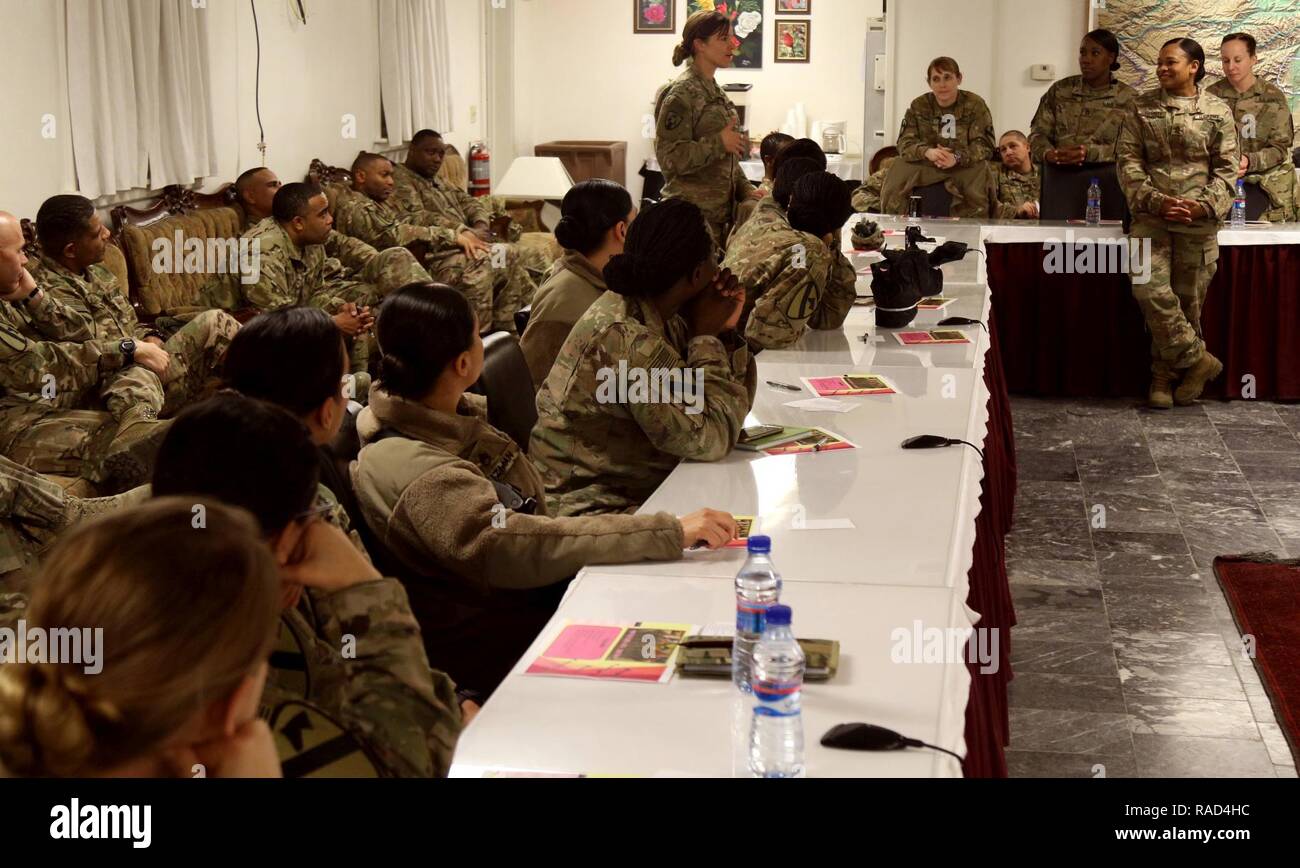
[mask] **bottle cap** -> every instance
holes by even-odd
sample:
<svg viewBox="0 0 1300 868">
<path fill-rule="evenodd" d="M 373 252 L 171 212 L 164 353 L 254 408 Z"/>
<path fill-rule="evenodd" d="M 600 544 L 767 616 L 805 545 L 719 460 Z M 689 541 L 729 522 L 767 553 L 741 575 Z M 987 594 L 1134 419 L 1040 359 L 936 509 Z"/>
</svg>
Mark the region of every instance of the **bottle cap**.
<svg viewBox="0 0 1300 868">
<path fill-rule="evenodd" d="M 1091 184 L 1095 185 L 1099 185 L 1100 181 L 1099 178 L 1095 177 L 1091 179 Z"/>
<path fill-rule="evenodd" d="M 775 605 L 768 608 L 765 615 L 765 621 L 767 626 L 790 626 L 792 621 L 792 611 L 789 606 L 781 605 Z"/>
<path fill-rule="evenodd" d="M 748 552 L 758 554 L 768 554 L 771 550 L 771 542 L 770 537 L 763 535 L 749 537 L 747 541 L 747 548 Z"/>
</svg>

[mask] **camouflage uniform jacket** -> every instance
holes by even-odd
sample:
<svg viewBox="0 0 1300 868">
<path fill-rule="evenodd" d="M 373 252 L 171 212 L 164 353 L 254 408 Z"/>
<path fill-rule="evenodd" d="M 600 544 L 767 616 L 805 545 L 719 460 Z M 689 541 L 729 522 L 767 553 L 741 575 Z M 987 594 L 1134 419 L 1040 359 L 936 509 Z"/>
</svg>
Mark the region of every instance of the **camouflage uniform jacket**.
<svg viewBox="0 0 1300 868">
<path fill-rule="evenodd" d="M 97 387 L 103 377 L 122 368 L 125 361 L 119 339 L 87 340 L 89 318 L 77 316 L 53 294 L 46 294 L 42 300 L 32 305 L 21 306 L 0 301 L 0 408 L 44 401 L 52 409 L 77 409 L 87 407 L 88 393 Z M 42 393 L 51 382 L 46 375 L 53 376 L 54 394 L 48 398 Z M 73 319 L 75 328 L 64 328 Z M 97 392 L 92 402 L 98 407 Z M 70 336 L 57 338 L 61 331 Z"/>
<path fill-rule="evenodd" d="M 140 323 L 133 307 L 119 289 L 116 277 L 104 266 L 97 264 L 89 266 L 85 275 L 76 275 L 47 256 L 42 255 L 33 276 L 43 289 L 62 302 L 73 315 L 65 321 L 69 329 L 63 340 L 140 340 L 150 336 L 162 336 L 157 331 Z"/>
<path fill-rule="evenodd" d="M 988 106 L 980 96 L 966 91 L 960 91 L 954 104 L 945 108 L 940 106 L 933 93 L 926 93 L 913 100 L 904 117 L 897 143 L 900 158 L 909 162 L 930 165 L 924 154 L 930 148 L 944 147 L 954 152 L 959 158 L 956 168 L 965 168 L 988 160 L 996 150 L 992 119 Z M 954 134 L 950 137 L 944 134 L 949 132 Z"/>
<path fill-rule="evenodd" d="M 457 249 L 456 234 L 453 229 L 430 226 L 409 222 L 393 206 L 390 201 L 381 203 L 360 192 L 347 190 L 338 196 L 333 213 L 336 229 L 343 234 L 359 240 L 378 250 L 394 247 L 403 247 L 418 241 L 426 241 L 433 245 L 435 252 L 445 249 Z"/>
<path fill-rule="evenodd" d="M 354 486 L 368 525 L 404 561 L 425 574 L 434 563 L 480 594 L 547 587 L 570 577 L 586 565 L 679 559 L 683 548 L 682 528 L 674 515 L 551 517 L 540 474 L 510 437 L 486 422 L 486 404 L 480 396 L 463 395 L 456 414 L 441 412 L 387 394 L 380 385 L 371 391 L 371 401 L 357 421 L 364 446 L 353 468 Z M 505 510 L 493 482 L 509 484 L 523 497 L 536 499 L 536 514 Z M 376 440 L 385 428 L 401 435 Z"/>
<path fill-rule="evenodd" d="M 531 372 L 535 391 L 542 386 L 572 328 L 598 298 L 607 291 L 603 277 L 585 256 L 575 251 L 568 251 L 554 266 L 549 277 L 538 289 L 534 297 L 528 325 L 519 343 Z"/>
<path fill-rule="evenodd" d="M 746 344 L 738 335 L 690 337 L 687 322 L 675 314 L 666 323 L 652 302 L 607 291 L 573 328 L 537 398 L 539 421 L 532 433 L 530 455 L 545 481 L 549 506 L 560 515 L 572 516 L 636 510 L 683 459 L 715 461 L 726 457 L 736 444 L 753 399 L 757 373 Z"/>
<path fill-rule="evenodd" d="M 852 195 L 852 204 L 855 211 L 862 212 L 881 213 L 881 193 L 886 175 L 890 166 L 887 164 L 871 175 Z"/>
<path fill-rule="evenodd" d="M 1000 219 L 1015 219 L 1020 207 L 1028 202 L 1035 202 L 1039 200 L 1041 185 L 1041 176 L 1038 164 L 1031 162 L 1031 172 L 1022 173 L 998 163 L 995 178 L 997 196 L 994 205 L 994 217 Z"/>
<path fill-rule="evenodd" d="M 347 268 L 359 270 L 378 253 L 372 247 L 338 232 L 332 232 L 325 244 L 299 247 L 273 217 L 254 226 L 243 236 L 260 244 L 260 270 L 258 282 L 250 285 L 238 284 L 243 296 L 243 306 L 265 311 L 303 305 L 318 307 L 331 314 L 337 313 L 344 301 L 338 293 L 354 282 Z"/>
<path fill-rule="evenodd" d="M 405 590 L 396 579 L 385 578 L 329 593 L 307 588 L 297 605 L 282 614 L 280 636 L 262 699 L 264 715 L 284 702 L 305 700 L 323 709 L 364 745 L 386 773 L 402 777 L 446 776 L 461 724 L 454 683 L 444 674 L 429 667 L 418 623 L 412 615 Z"/>
<path fill-rule="evenodd" d="M 1135 221 L 1149 222 L 1179 234 L 1215 234 L 1234 202 L 1239 157 L 1235 122 L 1229 106 L 1200 87 L 1193 97 L 1176 97 L 1159 88 L 1140 95 L 1126 115 L 1116 148 L 1118 177 Z M 1189 225 L 1167 222 L 1160 218 L 1160 206 L 1167 196 L 1189 198 L 1200 203 L 1207 215 Z"/>
<path fill-rule="evenodd" d="M 490 213 L 482 202 L 460 189 L 440 180 L 426 178 L 403 164 L 394 164 L 395 187 L 388 203 L 408 221 L 419 225 L 438 227 L 451 230 L 457 235 L 476 223 L 490 221 Z"/>
<path fill-rule="evenodd" d="M 1294 140 L 1294 122 L 1286 96 L 1278 87 L 1258 77 L 1255 84 L 1244 92 L 1238 93 L 1228 80 L 1223 79 L 1208 87 L 1207 92 L 1223 100 L 1232 111 L 1237 124 L 1241 153 L 1249 162 L 1245 178 L 1248 183 L 1257 183 L 1268 195 L 1273 207 L 1267 217 L 1277 223 L 1297 219 L 1296 211 L 1297 181 L 1292 155 Z"/>
<path fill-rule="evenodd" d="M 821 239 L 791 227 L 786 217 L 774 202 L 763 210 L 764 218 L 752 220 L 739 230 L 729 245 L 723 266 L 731 269 L 746 290 L 746 308 L 739 325 L 753 350 L 786 348 L 795 343 L 808 327 L 820 330 L 832 330 L 841 327 L 856 299 L 856 271 L 841 252 L 831 251 Z"/>
<path fill-rule="evenodd" d="M 1043 163 L 1047 151 L 1056 148 L 1084 145 L 1087 149 L 1086 162 L 1116 162 L 1115 146 L 1124 118 L 1139 95 L 1135 89 L 1113 78 L 1109 86 L 1103 89 L 1091 89 L 1084 84 L 1082 76 L 1076 75 L 1056 81 L 1042 97 L 1031 126 L 1030 143 L 1031 156 L 1035 163 Z"/>
<path fill-rule="evenodd" d="M 716 81 L 701 76 L 692 62 L 663 94 L 656 112 L 655 154 L 665 178 L 662 198 L 682 198 L 697 204 L 711 223 L 731 222 L 732 204 L 749 198 L 754 189 L 732 155 L 724 149 L 721 133 L 731 121 L 739 119 L 738 112 Z"/>
</svg>

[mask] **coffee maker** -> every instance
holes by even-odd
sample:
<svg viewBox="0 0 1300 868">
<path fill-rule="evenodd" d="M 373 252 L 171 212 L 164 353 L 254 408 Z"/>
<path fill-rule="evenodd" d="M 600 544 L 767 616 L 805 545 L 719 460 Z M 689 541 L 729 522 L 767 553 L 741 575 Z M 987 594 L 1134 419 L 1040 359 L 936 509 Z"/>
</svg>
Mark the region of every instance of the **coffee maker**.
<svg viewBox="0 0 1300 868">
<path fill-rule="evenodd" d="M 843 154 L 847 149 L 847 140 L 845 132 L 847 125 L 847 121 L 825 121 L 821 128 L 821 144 L 824 152 L 829 155 L 834 154 Z"/>
</svg>

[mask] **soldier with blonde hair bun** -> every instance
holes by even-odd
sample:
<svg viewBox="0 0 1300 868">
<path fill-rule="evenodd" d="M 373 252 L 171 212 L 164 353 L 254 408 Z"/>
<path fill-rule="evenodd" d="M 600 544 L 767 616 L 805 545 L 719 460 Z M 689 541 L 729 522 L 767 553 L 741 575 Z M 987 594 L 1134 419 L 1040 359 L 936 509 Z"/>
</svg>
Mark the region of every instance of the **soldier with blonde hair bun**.
<svg viewBox="0 0 1300 868">
<path fill-rule="evenodd" d="M 43 777 L 194 777 L 196 764 L 209 777 L 280 777 L 280 765 L 271 731 L 257 713 L 275 633 L 280 582 L 276 561 L 247 512 L 204 501 L 205 527 L 193 527 L 195 499 L 162 499 L 100 518 L 71 532 L 53 551 L 27 609 L 16 596 L 0 598 L 0 621 L 11 627 L 21 618 L 21 629 L 102 629 L 98 640 L 81 643 L 81 660 L 17 660 L 0 663 L 0 775 Z"/>
</svg>

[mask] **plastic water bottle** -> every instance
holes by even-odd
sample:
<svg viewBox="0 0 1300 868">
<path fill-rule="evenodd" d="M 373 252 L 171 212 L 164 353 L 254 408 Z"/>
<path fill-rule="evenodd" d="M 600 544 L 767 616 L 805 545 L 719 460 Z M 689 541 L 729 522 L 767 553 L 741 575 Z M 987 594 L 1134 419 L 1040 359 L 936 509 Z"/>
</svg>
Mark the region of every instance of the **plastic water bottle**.
<svg viewBox="0 0 1300 868">
<path fill-rule="evenodd" d="M 1098 178 L 1092 178 L 1087 194 L 1087 200 L 1086 221 L 1087 225 L 1096 226 L 1101 225 L 1101 186 Z"/>
<path fill-rule="evenodd" d="M 757 776 L 767 778 L 787 778 L 800 776 L 804 769 L 804 743 L 801 710 L 801 693 L 805 670 L 805 657 L 791 629 L 791 608 L 777 604 L 768 610 L 766 630 L 754 650 L 753 690 L 754 702 L 750 736 L 750 769 Z"/>
<path fill-rule="evenodd" d="M 1244 229 L 1246 226 L 1246 196 L 1243 179 L 1238 179 L 1236 183 L 1236 194 L 1231 213 L 1231 226 L 1235 229 Z"/>
<path fill-rule="evenodd" d="M 769 536 L 750 536 L 747 543 L 748 559 L 735 578 L 736 604 L 736 627 L 732 654 L 733 684 L 744 693 L 750 693 L 754 646 L 763 637 L 768 609 L 778 602 L 781 588 L 781 579 L 770 558 L 771 542 Z"/>
</svg>

